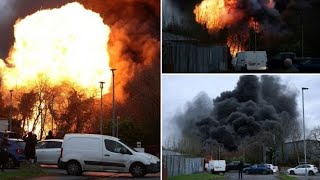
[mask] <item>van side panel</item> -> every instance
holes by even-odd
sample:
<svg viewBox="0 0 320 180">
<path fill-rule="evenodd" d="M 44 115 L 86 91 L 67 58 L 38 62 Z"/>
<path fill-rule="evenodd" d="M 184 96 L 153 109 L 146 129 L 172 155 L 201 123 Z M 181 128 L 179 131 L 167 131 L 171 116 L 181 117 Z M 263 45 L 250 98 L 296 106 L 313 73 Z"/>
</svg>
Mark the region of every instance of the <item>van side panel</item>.
<svg viewBox="0 0 320 180">
<path fill-rule="evenodd" d="M 67 162 L 72 159 L 76 159 L 79 160 L 83 170 L 85 171 L 88 170 L 101 170 L 101 166 L 99 166 L 99 164 L 102 160 L 102 142 L 101 138 L 97 137 L 71 137 L 67 139 L 66 139 L 64 144 L 66 144 L 63 149 L 65 158 L 66 157 L 68 157 L 68 159 L 62 159 Z"/>
</svg>

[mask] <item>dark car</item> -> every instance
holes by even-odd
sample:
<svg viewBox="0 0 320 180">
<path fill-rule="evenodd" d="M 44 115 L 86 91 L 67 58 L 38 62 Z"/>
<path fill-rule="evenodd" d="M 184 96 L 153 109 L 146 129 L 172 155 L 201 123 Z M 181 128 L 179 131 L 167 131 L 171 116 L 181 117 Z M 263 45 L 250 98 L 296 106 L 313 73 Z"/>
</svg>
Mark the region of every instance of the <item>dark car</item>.
<svg viewBox="0 0 320 180">
<path fill-rule="evenodd" d="M 17 133 L 16 132 L 8 131 L 0 131 L 0 138 L 1 140 L 4 136 L 4 134 L 7 134 L 8 136 L 8 138 L 19 138 Z"/>
<path fill-rule="evenodd" d="M 295 61 L 296 55 L 295 53 L 291 52 L 281 52 L 283 53 L 279 53 L 272 57 L 268 60 L 268 69 L 272 70 L 273 69 L 279 69 L 284 68 L 284 60 L 288 58 L 292 60 L 293 61 Z"/>
<path fill-rule="evenodd" d="M 273 174 L 273 170 L 266 165 L 262 164 L 256 164 L 258 165 L 254 165 L 243 169 L 243 172 L 246 174 Z"/>
<path fill-rule="evenodd" d="M 226 171 L 233 170 L 239 170 L 239 167 L 240 161 L 232 161 L 226 165 Z M 243 168 L 249 167 L 252 165 L 248 164 L 243 164 Z"/>
<path fill-rule="evenodd" d="M 300 72 L 313 73 L 315 73 L 320 72 L 320 58 L 303 58 L 303 59 L 301 58 L 300 62 L 296 64 L 295 65 L 297 69 L 299 69 Z"/>
<path fill-rule="evenodd" d="M 8 154 L 9 152 L 9 160 L 6 166 L 6 168 L 14 168 L 19 166 L 21 162 L 25 161 L 26 159 L 24 152 L 25 144 L 25 142 L 21 139 L 16 139 L 10 138 L 8 139 L 9 145 L 7 148 Z"/>
</svg>

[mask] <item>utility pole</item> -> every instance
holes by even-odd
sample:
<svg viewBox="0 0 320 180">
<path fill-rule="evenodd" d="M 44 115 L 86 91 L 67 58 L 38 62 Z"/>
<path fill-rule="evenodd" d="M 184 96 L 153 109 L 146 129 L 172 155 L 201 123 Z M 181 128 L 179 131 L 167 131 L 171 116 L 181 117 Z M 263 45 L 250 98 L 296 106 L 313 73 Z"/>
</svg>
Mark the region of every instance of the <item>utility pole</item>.
<svg viewBox="0 0 320 180">
<path fill-rule="evenodd" d="M 306 158 L 306 148 L 305 133 L 305 126 L 304 111 L 304 90 L 308 90 L 308 88 L 306 88 L 302 87 L 302 100 L 303 116 L 303 127 L 304 139 L 303 143 L 304 141 L 304 157 L 305 173 L 305 179 L 307 179 L 307 173 Z"/>
<path fill-rule="evenodd" d="M 13 107 L 12 102 L 12 96 L 13 90 L 10 90 L 10 107 L 9 122 L 9 131 L 12 131 L 12 105 Z"/>
<path fill-rule="evenodd" d="M 116 128 L 117 126 L 116 131 L 116 136 L 118 139 L 119 135 L 118 133 L 119 131 L 119 122 L 120 116 L 117 116 L 117 124 Z"/>
<path fill-rule="evenodd" d="M 115 129 L 115 104 L 114 100 L 115 102 L 115 98 L 114 83 L 114 71 L 117 70 L 113 68 L 109 70 L 113 71 L 112 72 L 112 78 L 113 92 L 113 96 L 112 111 L 112 136 L 115 136 L 115 132 L 116 134 Z"/>
</svg>

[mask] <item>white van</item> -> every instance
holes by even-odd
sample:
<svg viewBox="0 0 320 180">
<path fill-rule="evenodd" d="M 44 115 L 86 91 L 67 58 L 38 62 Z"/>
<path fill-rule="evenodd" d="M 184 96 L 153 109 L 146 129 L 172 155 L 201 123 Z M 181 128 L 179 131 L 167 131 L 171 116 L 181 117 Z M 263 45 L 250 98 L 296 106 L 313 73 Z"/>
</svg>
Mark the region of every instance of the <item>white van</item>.
<svg viewBox="0 0 320 180">
<path fill-rule="evenodd" d="M 135 151 L 122 142 L 117 138 L 110 136 L 94 134 L 66 134 L 62 145 L 60 161 L 60 166 L 65 168 L 68 174 L 73 175 L 81 175 L 85 171 L 99 171 L 118 172 L 122 172 L 126 173 L 130 172 L 132 176 L 137 177 L 142 177 L 148 173 L 155 173 L 160 172 L 160 162 L 159 158 L 150 154 Z"/>
<path fill-rule="evenodd" d="M 247 71 L 254 70 L 267 70 L 267 56 L 266 51 L 242 51 L 244 52 L 239 52 L 235 55 L 237 56 L 232 60 L 232 65 L 234 66 L 234 70 L 237 71 L 242 71 L 249 70 Z"/>
<path fill-rule="evenodd" d="M 207 170 L 213 173 L 225 173 L 226 169 L 226 161 L 224 160 L 213 160 L 209 161 Z"/>
</svg>

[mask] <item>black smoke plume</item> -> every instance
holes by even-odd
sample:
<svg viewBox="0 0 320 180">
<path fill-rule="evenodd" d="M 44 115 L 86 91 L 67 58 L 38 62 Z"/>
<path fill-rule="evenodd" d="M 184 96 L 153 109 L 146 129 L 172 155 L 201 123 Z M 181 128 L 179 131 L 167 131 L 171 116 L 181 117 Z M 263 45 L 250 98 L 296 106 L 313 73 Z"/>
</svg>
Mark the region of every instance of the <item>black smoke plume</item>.
<svg viewBox="0 0 320 180">
<path fill-rule="evenodd" d="M 246 137 L 251 137 L 256 135 L 260 132 L 270 132 L 274 134 L 274 130 L 276 130 L 284 135 L 285 139 L 290 133 L 290 127 L 298 123 L 297 120 L 298 113 L 296 100 L 297 92 L 290 90 L 287 86 L 280 83 L 280 78 L 273 76 L 263 76 L 259 78 L 258 76 L 241 76 L 238 81 L 237 85 L 234 90 L 222 92 L 219 96 L 214 99 L 212 104 L 209 98 L 205 93 L 201 93 L 195 98 L 193 102 L 187 104 L 186 110 L 183 114 L 174 117 L 178 127 L 180 127 L 182 137 L 195 137 L 201 140 L 204 146 L 207 142 L 214 141 L 223 144 L 226 149 L 231 150 L 236 150 L 242 140 Z"/>
</svg>

